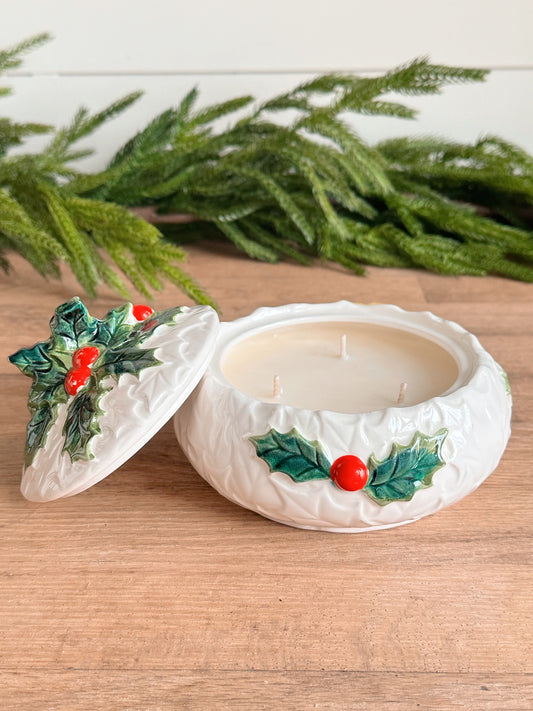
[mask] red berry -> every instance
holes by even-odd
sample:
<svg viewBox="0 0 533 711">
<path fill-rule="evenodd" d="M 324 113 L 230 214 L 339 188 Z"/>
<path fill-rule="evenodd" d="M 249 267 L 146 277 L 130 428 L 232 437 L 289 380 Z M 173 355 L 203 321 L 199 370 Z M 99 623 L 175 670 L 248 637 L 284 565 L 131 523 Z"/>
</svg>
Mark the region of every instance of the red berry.
<svg viewBox="0 0 533 711">
<path fill-rule="evenodd" d="M 133 315 L 136 320 L 140 321 L 144 320 L 154 313 L 154 310 L 150 306 L 139 304 L 133 306 L 132 311 Z"/>
<path fill-rule="evenodd" d="M 77 350 L 74 352 L 72 360 L 72 368 L 77 369 L 83 367 L 90 366 L 98 358 L 99 352 L 99 348 L 92 346 L 88 346 Z"/>
<path fill-rule="evenodd" d="M 90 368 L 86 366 L 75 369 L 71 369 L 67 374 L 65 378 L 64 385 L 67 394 L 75 396 L 79 389 L 85 385 L 91 374 Z"/>
<path fill-rule="evenodd" d="M 368 478 L 368 470 L 365 464 L 359 457 L 352 455 L 344 455 L 335 460 L 330 469 L 330 475 L 335 484 L 341 489 L 349 491 L 356 491 L 362 489 L 366 485 Z"/>
</svg>

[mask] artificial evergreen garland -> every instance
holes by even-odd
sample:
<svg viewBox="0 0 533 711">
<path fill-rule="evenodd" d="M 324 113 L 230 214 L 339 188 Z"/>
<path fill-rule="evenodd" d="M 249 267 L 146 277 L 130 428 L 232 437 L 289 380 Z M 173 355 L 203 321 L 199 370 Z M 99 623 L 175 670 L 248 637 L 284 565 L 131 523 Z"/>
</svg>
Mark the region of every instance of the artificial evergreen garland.
<svg viewBox="0 0 533 711">
<path fill-rule="evenodd" d="M 168 280 L 199 302 L 210 303 L 210 298 L 179 266 L 186 256 L 179 244 L 195 238 L 224 236 L 252 258 L 273 262 L 290 257 L 307 264 L 315 257 L 334 261 L 361 275 L 365 264 L 392 267 L 418 267 L 445 274 L 498 275 L 533 282 L 533 236 L 526 211 L 533 205 L 533 156 L 497 137 L 486 137 L 471 145 L 430 138 L 402 138 L 368 146 L 344 121 L 352 113 L 414 118 L 415 112 L 407 106 L 382 98 L 391 93 L 411 95 L 434 94 L 451 82 L 483 81 L 487 71 L 434 65 L 421 58 L 371 79 L 339 74 L 325 74 L 258 106 L 250 95 L 195 111 L 196 90 L 191 91 L 175 109 L 167 109 L 119 150 L 104 171 L 90 175 L 70 166 L 88 153 L 74 149 L 77 141 L 129 107 L 141 94 L 129 94 L 94 116 L 82 107 L 69 126 L 58 130 L 38 124 L 17 124 L 7 119 L 0 119 L 0 264 L 7 272 L 9 251 L 17 251 L 45 276 L 59 277 L 59 262 L 65 261 L 88 294 L 93 296 L 102 281 L 126 297 L 128 288 L 113 266 L 139 291 L 147 296 Z M 20 65 L 21 54 L 48 39 L 42 34 L 0 54 L 0 72 Z M 7 154 L 28 135 L 51 132 L 51 142 L 38 154 Z M 216 120 L 246 108 L 249 112 L 224 130 L 215 129 Z M 152 225 L 131 211 L 139 206 L 150 206 L 155 215 Z M 187 214 L 187 219 L 171 225 L 158 221 L 157 214 Z M 274 120 L 289 110 L 291 123 Z"/>
</svg>

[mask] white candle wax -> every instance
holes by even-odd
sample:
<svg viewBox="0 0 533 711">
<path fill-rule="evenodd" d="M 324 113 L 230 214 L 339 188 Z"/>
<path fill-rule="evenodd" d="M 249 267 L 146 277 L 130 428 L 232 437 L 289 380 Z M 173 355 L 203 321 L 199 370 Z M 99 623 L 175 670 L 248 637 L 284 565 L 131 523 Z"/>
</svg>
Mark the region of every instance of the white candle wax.
<svg viewBox="0 0 533 711">
<path fill-rule="evenodd" d="M 241 391 L 262 401 L 280 403 L 311 410 L 331 410 L 344 413 L 361 413 L 393 406 L 404 407 L 416 404 L 442 394 L 454 384 L 459 372 L 456 361 L 446 349 L 425 337 L 405 330 L 373 324 L 348 321 L 326 321 L 290 325 L 267 330 L 251 336 L 229 347 L 223 358 L 222 369 L 226 378 Z M 275 376 L 279 377 L 279 392 L 274 394 L 273 385 Z M 403 399 L 398 403 L 402 383 L 406 384 Z M 344 356 L 343 335 L 346 343 Z"/>
</svg>

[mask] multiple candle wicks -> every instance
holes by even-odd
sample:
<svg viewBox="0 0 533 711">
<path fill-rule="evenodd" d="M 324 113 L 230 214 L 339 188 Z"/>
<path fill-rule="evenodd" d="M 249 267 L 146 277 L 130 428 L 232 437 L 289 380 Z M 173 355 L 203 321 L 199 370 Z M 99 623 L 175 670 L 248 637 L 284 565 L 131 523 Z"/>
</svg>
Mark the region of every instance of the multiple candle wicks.
<svg viewBox="0 0 533 711">
<path fill-rule="evenodd" d="M 345 333 L 340 336 L 340 347 L 339 358 L 342 360 L 348 360 L 347 347 L 347 338 Z M 273 379 L 273 398 L 279 399 L 283 391 L 280 380 L 280 376 L 276 374 Z M 401 382 L 397 399 L 396 404 L 402 404 L 404 401 L 407 388 L 407 382 Z"/>
</svg>

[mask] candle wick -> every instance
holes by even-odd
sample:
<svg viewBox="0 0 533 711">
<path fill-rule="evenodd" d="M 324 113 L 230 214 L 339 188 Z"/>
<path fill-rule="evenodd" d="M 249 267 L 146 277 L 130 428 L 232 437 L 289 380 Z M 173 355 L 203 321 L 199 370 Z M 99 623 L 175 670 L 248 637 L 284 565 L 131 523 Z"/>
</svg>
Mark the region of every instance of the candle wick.
<svg viewBox="0 0 533 711">
<path fill-rule="evenodd" d="M 340 338 L 340 357 L 342 360 L 346 360 L 348 358 L 347 353 L 347 339 L 346 334 L 342 334 Z"/>
<path fill-rule="evenodd" d="M 397 404 L 399 404 L 403 403 L 405 396 L 405 395 L 407 388 L 407 384 L 406 382 L 402 382 L 400 386 L 399 392 L 397 400 Z"/>
<path fill-rule="evenodd" d="M 275 375 L 273 379 L 273 396 L 274 398 L 278 398 L 281 396 L 282 390 L 280 382 L 280 378 L 279 375 Z"/>
</svg>

